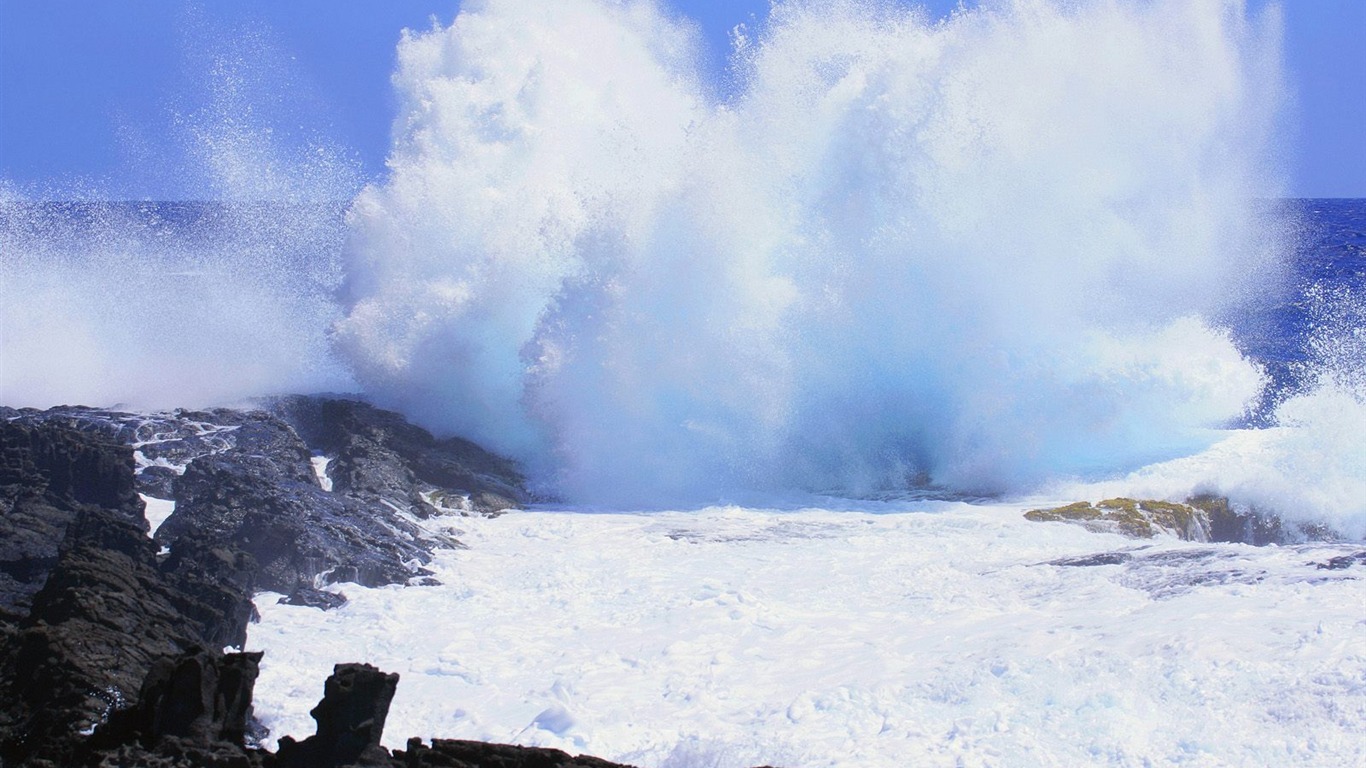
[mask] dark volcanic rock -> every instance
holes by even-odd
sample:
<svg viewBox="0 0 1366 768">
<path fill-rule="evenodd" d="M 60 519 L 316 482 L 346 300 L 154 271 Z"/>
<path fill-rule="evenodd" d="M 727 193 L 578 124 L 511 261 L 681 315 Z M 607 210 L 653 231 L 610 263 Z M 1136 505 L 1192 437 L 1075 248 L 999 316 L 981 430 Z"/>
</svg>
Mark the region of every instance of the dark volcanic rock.
<svg viewBox="0 0 1366 768">
<path fill-rule="evenodd" d="M 220 742 L 244 746 L 250 717 L 254 684 L 259 672 L 260 652 L 223 654 L 192 648 L 178 656 L 160 659 L 152 665 L 140 689 L 136 706 L 113 713 L 105 725 L 99 727 L 92 741 L 96 743 L 128 744 L 136 740 L 151 747 L 164 737 L 174 737 L 205 744 Z"/>
<path fill-rule="evenodd" d="M 152 661 L 191 646 L 242 644 L 251 608 L 248 589 L 228 565 L 242 567 L 238 557 L 185 558 L 160 564 L 135 491 L 131 448 L 102 442 L 106 435 L 95 430 L 76 431 L 67 426 L 0 423 L 4 439 L 5 499 L 14 502 L 3 517 L 14 542 L 31 543 L 35 536 L 47 537 L 56 550 L 55 556 L 35 551 L 26 588 L 38 587 L 26 601 L 12 604 L 23 613 L 0 643 L 0 754 L 6 762 L 21 763 L 36 754 L 58 758 L 67 753 L 74 731 L 97 723 L 136 691 Z"/>
<path fill-rule="evenodd" d="M 372 666 L 364 664 L 338 664 L 325 684 L 324 698 L 310 713 L 317 723 L 317 733 L 299 743 L 287 737 L 281 738 L 278 755 L 279 765 L 294 768 L 330 768 L 349 765 L 378 766 L 389 765 L 389 753 L 380 746 L 386 717 L 399 680 L 398 674 L 386 674 Z"/>
<path fill-rule="evenodd" d="M 65 531 L 83 509 L 103 507 L 130 523 L 144 525 L 142 507 L 134 489 L 131 451 L 92 440 L 89 436 L 67 429 L 55 429 L 0 421 L 0 623 L 14 623 L 27 615 L 33 597 L 56 564 Z"/>
<path fill-rule="evenodd" d="M 313 607 L 327 610 L 344 605 L 347 601 L 344 595 L 310 588 L 301 587 L 288 595 L 280 599 L 278 603 L 290 605 Z"/>
<path fill-rule="evenodd" d="M 588 756 L 572 756 L 560 750 L 459 740 L 433 739 L 431 746 L 424 746 L 419 739 L 409 739 L 406 751 L 395 751 L 394 765 L 409 768 L 630 768 L 632 767 Z"/>
<path fill-rule="evenodd" d="M 173 499 L 172 485 L 187 464 L 195 458 L 238 448 L 265 455 L 275 455 L 272 445 L 286 435 L 293 437 L 287 425 L 277 422 L 263 425 L 253 412 L 224 409 L 205 411 L 178 410 L 151 414 L 138 414 L 76 406 L 61 406 L 44 411 L 4 409 L 0 416 L 14 423 L 32 426 L 56 426 L 94 437 L 101 441 L 130 446 L 133 450 L 138 491 L 158 498 Z"/>
<path fill-rule="evenodd" d="M 419 517 L 436 512 L 422 497 L 423 492 L 462 497 L 471 513 L 492 514 L 522 506 L 530 499 L 524 488 L 524 479 L 513 463 L 460 438 L 436 439 L 428 431 L 407 422 L 400 414 L 380 409 L 356 400 L 295 396 L 275 400 L 269 408 L 291 424 L 312 448 L 333 458 L 327 469 L 335 491 L 364 499 L 383 499 L 404 505 Z"/>
<path fill-rule="evenodd" d="M 220 409 L 139 414 L 66 406 L 45 411 L 0 409 L 12 429 L 43 430 L 50 427 L 130 447 L 137 487 L 124 490 L 177 501 L 175 511 L 156 532 L 157 542 L 170 548 L 173 560 L 232 560 L 240 550 L 251 558 L 237 566 L 255 586 L 305 598 L 324 608 L 344 598 L 318 599 L 317 586 L 350 580 L 367 586 L 434 583 L 424 568 L 434 549 L 463 547 L 442 524 L 424 523 L 441 514 L 495 513 L 526 501 L 522 478 L 511 463 L 460 439 L 439 440 L 395 414 L 352 400 L 296 396 L 269 401 L 269 410 Z M 12 527 L 27 533 L 8 537 L 0 548 L 0 619 L 16 620 L 54 562 L 59 531 L 71 520 L 44 508 L 36 519 Z M 328 483 L 320 483 L 311 461 L 314 454 L 331 456 Z M 60 486 L 91 474 L 83 471 L 52 481 Z M 27 507 L 11 498 L 7 507 L 20 509 L 8 518 L 19 520 Z"/>
<path fill-rule="evenodd" d="M 402 582 L 429 573 L 413 564 L 429 562 L 431 545 L 422 545 L 422 530 L 410 521 L 399 518 L 392 509 L 367 507 L 359 501 L 323 491 L 316 483 L 304 453 L 299 462 L 283 463 L 259 455 L 233 451 L 202 457 L 192 462 L 176 484 L 176 510 L 157 532 L 157 540 L 170 546 L 173 553 L 183 540 L 204 546 L 238 548 L 252 556 L 258 565 L 257 587 L 286 594 L 314 586 L 316 576 L 323 582 L 354 581 L 369 587 Z"/>
<path fill-rule="evenodd" d="M 272 756 L 263 750 L 247 747 L 246 737 L 251 724 L 252 695 L 261 653 L 220 654 L 200 649 L 191 649 L 178 656 L 159 659 L 152 666 L 141 687 L 136 705 L 113 712 L 106 723 L 97 728 L 93 736 L 78 744 L 66 764 L 84 766 L 191 768 L 206 766 L 240 768 L 267 765 Z"/>
</svg>

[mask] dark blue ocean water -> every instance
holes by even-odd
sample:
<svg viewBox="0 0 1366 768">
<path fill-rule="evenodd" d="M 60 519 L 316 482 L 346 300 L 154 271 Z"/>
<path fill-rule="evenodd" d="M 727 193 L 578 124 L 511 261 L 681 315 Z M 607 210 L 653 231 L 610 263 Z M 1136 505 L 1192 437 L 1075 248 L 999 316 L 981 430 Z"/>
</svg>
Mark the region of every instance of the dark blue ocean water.
<svg viewBox="0 0 1366 768">
<path fill-rule="evenodd" d="M 1283 201 L 1274 215 L 1290 215 L 1292 237 L 1286 273 L 1278 279 L 1279 285 L 1269 285 L 1267 294 L 1254 302 L 1230 322 L 1235 340 L 1246 355 L 1264 365 L 1271 383 L 1251 417 L 1252 424 L 1266 423 L 1277 403 L 1302 389 L 1314 375 L 1312 336 L 1327 323 L 1340 320 L 1344 313 L 1333 314 L 1332 302 L 1366 303 L 1366 199 L 1302 199 Z"/>
</svg>

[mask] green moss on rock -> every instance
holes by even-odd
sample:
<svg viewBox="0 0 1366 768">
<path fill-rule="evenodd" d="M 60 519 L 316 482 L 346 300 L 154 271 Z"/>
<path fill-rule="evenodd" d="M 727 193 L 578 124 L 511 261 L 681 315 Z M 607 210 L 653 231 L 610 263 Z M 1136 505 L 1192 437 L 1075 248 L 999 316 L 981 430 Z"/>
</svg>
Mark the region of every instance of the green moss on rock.
<svg viewBox="0 0 1366 768">
<path fill-rule="evenodd" d="M 1025 513 L 1025 517 L 1030 520 L 1042 522 L 1049 521 L 1077 521 L 1098 519 L 1101 515 L 1100 511 L 1087 502 L 1079 502 L 1056 508 L 1032 510 Z"/>
<path fill-rule="evenodd" d="M 1078 502 L 1055 508 L 1029 510 L 1024 516 L 1028 520 L 1040 522 L 1069 522 L 1097 532 L 1119 533 L 1134 538 L 1151 538 L 1160 534 L 1171 535 L 1185 540 L 1203 542 L 1237 542 L 1257 545 L 1284 544 L 1318 540 L 1336 541 L 1342 537 L 1329 526 L 1317 523 L 1288 523 L 1275 516 L 1250 509 L 1236 509 L 1224 496 L 1196 495 L 1181 503 L 1158 500 L 1117 497 L 1094 503 Z"/>
<path fill-rule="evenodd" d="M 1031 510 L 1025 513 L 1026 519 L 1040 522 L 1057 521 L 1078 523 L 1091 530 L 1102 532 L 1113 532 L 1136 538 L 1151 538 L 1161 533 L 1189 540 L 1209 541 L 1209 520 L 1202 511 L 1186 504 L 1155 500 L 1143 500 L 1119 497 L 1104 500 L 1095 504 L 1079 502 L 1055 508 Z"/>
</svg>

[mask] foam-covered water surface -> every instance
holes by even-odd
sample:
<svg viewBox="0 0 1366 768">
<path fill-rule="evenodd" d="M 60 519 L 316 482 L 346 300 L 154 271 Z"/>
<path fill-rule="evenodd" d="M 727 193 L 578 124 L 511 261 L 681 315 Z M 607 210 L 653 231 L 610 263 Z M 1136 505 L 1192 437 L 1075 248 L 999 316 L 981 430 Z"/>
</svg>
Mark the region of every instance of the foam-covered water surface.
<svg viewBox="0 0 1366 768">
<path fill-rule="evenodd" d="M 1366 758 L 1360 734 L 1366 726 L 1366 643 L 1362 643 L 1363 566 L 1323 567 L 1336 557 L 1362 548 L 1329 544 L 1281 547 L 1136 541 L 1060 523 L 1027 523 L 1019 507 L 940 504 L 933 513 L 912 505 L 884 505 L 882 514 L 812 509 L 789 512 L 731 507 L 641 515 L 534 512 L 459 521 L 469 550 L 445 552 L 435 562 L 442 586 L 378 589 L 336 584 L 351 602 L 333 611 L 276 604 L 276 594 L 257 598 L 263 620 L 249 629 L 248 647 L 265 650 L 255 709 L 276 737 L 312 733 L 308 715 L 334 662 L 361 658 L 401 677 L 386 729 L 386 743 L 399 748 L 408 736 L 468 738 L 554 747 L 654 768 L 739 768 L 752 765 L 849 766 L 1078 764 L 1349 765 Z"/>
</svg>

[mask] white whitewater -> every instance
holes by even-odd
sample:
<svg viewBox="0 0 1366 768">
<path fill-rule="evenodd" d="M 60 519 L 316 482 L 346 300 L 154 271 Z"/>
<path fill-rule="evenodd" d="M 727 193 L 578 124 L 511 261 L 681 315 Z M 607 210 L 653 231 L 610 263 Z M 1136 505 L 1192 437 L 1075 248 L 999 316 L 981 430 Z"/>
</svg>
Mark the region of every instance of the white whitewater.
<svg viewBox="0 0 1366 768">
<path fill-rule="evenodd" d="M 1355 546 L 1262 547 L 1134 541 L 1069 525 L 1028 523 L 1015 507 L 942 504 L 881 506 L 880 512 L 719 508 L 645 515 L 532 512 L 457 522 L 470 549 L 443 553 L 434 566 L 443 586 L 376 589 L 339 585 L 352 602 L 334 611 L 276 604 L 277 594 L 257 598 L 263 621 L 250 628 L 248 646 L 267 650 L 257 686 L 257 711 L 277 737 L 313 733 L 309 714 L 335 661 L 362 659 L 401 676 L 386 728 L 386 744 L 399 749 L 410 736 L 480 739 L 555 747 L 651 768 L 901 768 L 905 766 L 1136 765 L 1360 765 L 1366 758 L 1365 646 L 1360 625 L 1363 588 L 1359 574 L 1316 567 Z M 1123 564 L 1068 567 L 1048 561 L 1119 550 L 1135 558 Z"/>
</svg>

